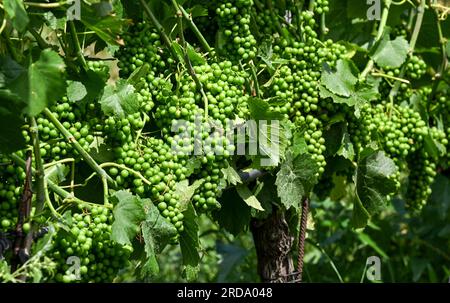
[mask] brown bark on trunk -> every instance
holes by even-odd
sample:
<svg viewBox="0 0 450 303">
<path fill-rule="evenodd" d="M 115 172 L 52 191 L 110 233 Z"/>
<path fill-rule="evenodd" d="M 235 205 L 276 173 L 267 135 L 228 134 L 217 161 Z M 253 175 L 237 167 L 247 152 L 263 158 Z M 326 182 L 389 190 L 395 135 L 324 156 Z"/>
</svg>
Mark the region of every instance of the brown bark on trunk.
<svg viewBox="0 0 450 303">
<path fill-rule="evenodd" d="M 290 253 L 294 240 L 289 232 L 289 228 L 284 216 L 283 212 L 274 210 L 270 216 L 264 220 L 257 220 L 253 219 L 250 226 L 253 236 L 257 255 L 258 265 L 258 272 L 262 282 L 282 283 L 291 281 L 295 279 L 294 273 L 294 264 Z"/>
</svg>

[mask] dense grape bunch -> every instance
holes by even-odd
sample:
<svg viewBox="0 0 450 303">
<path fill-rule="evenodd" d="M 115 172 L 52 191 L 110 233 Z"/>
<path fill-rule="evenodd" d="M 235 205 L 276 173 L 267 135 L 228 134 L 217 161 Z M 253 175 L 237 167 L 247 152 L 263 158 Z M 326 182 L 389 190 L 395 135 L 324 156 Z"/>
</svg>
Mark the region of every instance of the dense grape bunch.
<svg viewBox="0 0 450 303">
<path fill-rule="evenodd" d="M 18 209 L 19 203 L 23 190 L 23 185 L 25 181 L 25 172 L 22 168 L 17 166 L 7 157 L 0 155 L 0 231 L 5 232 L 14 229 L 18 214 Z"/>
<path fill-rule="evenodd" d="M 16 226 L 25 178 L 25 153 L 33 154 L 32 188 L 34 212 L 42 206 L 44 210 L 26 219 L 25 234 L 43 226 L 52 231 L 48 254 L 56 263 L 56 270 L 41 278 L 49 282 L 113 282 L 125 267 L 149 277 L 157 271 L 156 258 L 168 244 L 181 244 L 185 278 L 195 274 L 195 266 L 186 266 L 186 252 L 192 253 L 192 259 L 202 259 L 199 218 L 208 217 L 234 235 L 277 213 L 290 220 L 305 214 L 303 201 L 317 209 L 330 202 L 355 201 L 352 224 L 363 224 L 376 219 L 373 205 L 401 199 L 413 216 L 425 206 L 441 176 L 447 177 L 450 165 L 449 123 L 450 109 L 447 37 L 442 20 L 430 13 L 435 7 L 423 1 L 385 1 L 381 20 L 349 17 L 359 14 L 361 7 L 348 4 L 346 10 L 339 10 L 339 1 L 203 0 L 175 1 L 143 1 L 125 5 L 115 4 L 104 17 L 103 6 L 92 6 L 100 22 L 93 24 L 83 17 L 62 27 L 53 20 L 67 22 L 56 14 L 35 13 L 44 8 L 41 4 L 27 4 L 19 9 L 34 15 L 32 21 L 21 29 L 6 9 L 0 44 L 0 121 L 2 131 L 14 123 L 21 140 L 9 140 L 0 132 L 0 232 L 9 234 Z M 420 28 L 431 19 L 438 28 L 427 46 L 422 42 L 428 38 Z M 235 232 L 232 220 L 223 217 L 236 209 L 226 204 L 229 197 L 238 200 Z M 279 162 L 263 166 L 261 156 L 273 156 L 279 148 Z M 254 123 L 278 121 L 279 128 L 269 125 L 250 130 Z M 71 268 L 73 258 L 80 261 L 79 276 Z M 59 3 L 57 7 L 44 7 L 49 11 L 57 11 L 68 4 Z M 279 131 L 277 141 L 264 143 Z M 119 191 L 127 194 L 129 198 L 116 198 Z M 157 222 L 148 229 L 148 223 L 157 217 Z M 142 9 L 130 13 L 130 7 Z"/>
<path fill-rule="evenodd" d="M 170 58 L 169 58 L 164 54 L 160 37 L 155 28 L 144 22 L 140 22 L 130 27 L 129 31 L 124 37 L 124 42 L 125 46 L 121 48 L 116 55 L 119 60 L 118 66 L 119 66 L 121 75 L 126 76 L 130 75 L 134 71 L 146 63 L 149 64 L 152 73 L 157 76 L 165 73 L 167 65 L 174 61 Z"/>
<path fill-rule="evenodd" d="M 56 235 L 53 240 L 53 245 L 50 255 L 59 264 L 53 277 L 54 281 L 67 283 L 74 282 L 112 282 L 120 269 L 125 267 L 128 261 L 130 252 L 130 248 L 121 246 L 110 239 L 111 227 L 113 218 L 110 210 L 100 205 L 80 205 L 76 211 L 71 217 L 71 220 L 65 228 L 59 228 Z M 79 262 L 80 268 L 75 271 L 71 268 L 73 264 L 69 258 L 76 258 Z"/>
<path fill-rule="evenodd" d="M 242 60 L 246 61 L 255 58 L 256 54 L 256 41 L 250 30 L 250 26 L 251 18 L 250 11 L 253 4 L 253 0 L 233 0 L 222 4 L 215 10 L 219 20 L 219 29 L 223 35 L 225 40 L 224 43 L 224 51 L 223 55 L 226 56 L 235 62 Z"/>
</svg>

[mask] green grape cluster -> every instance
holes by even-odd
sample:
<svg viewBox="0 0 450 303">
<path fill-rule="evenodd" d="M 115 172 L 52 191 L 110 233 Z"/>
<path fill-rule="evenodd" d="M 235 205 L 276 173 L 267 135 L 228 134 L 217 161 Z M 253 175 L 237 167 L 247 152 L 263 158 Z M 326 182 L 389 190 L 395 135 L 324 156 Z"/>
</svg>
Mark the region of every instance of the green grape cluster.
<svg viewBox="0 0 450 303">
<path fill-rule="evenodd" d="M 167 67 L 174 61 L 164 54 L 160 37 L 155 28 L 145 22 L 141 22 L 131 26 L 129 30 L 123 37 L 125 46 L 119 49 L 117 53 L 117 57 L 119 60 L 118 66 L 120 70 L 120 76 L 127 77 L 138 68 L 145 64 L 149 65 L 152 72 L 156 75 L 165 74 Z"/>
<path fill-rule="evenodd" d="M 63 125 L 85 150 L 89 150 L 95 138 L 93 132 L 103 130 L 102 122 L 97 118 L 96 105 L 93 103 L 87 104 L 85 108 L 75 103 L 69 103 L 65 96 L 61 101 L 50 107 L 54 117 L 60 121 Z M 39 116 L 36 120 L 37 121 L 39 137 L 41 144 L 41 155 L 45 161 L 57 161 L 63 158 L 72 157 L 79 161 L 80 155 L 50 120 L 43 116 Z M 29 134 L 25 136 L 28 143 L 30 140 Z"/>
<path fill-rule="evenodd" d="M 59 228 L 53 240 L 53 246 L 50 252 L 50 256 L 58 265 L 53 279 L 57 282 L 71 283 L 72 282 L 112 282 L 120 269 L 126 267 L 131 250 L 131 248 L 118 244 L 111 240 L 111 226 L 113 219 L 112 211 L 100 205 L 79 205 L 77 212 L 72 215 L 70 221 L 66 222 L 66 228 Z M 72 264 L 69 258 L 76 258 L 80 261 L 79 276 L 76 271 L 71 270 Z"/>
<path fill-rule="evenodd" d="M 319 168 L 319 175 L 323 173 L 325 169 L 326 163 L 324 153 L 326 151 L 325 140 L 322 133 L 323 125 L 321 121 L 312 115 L 307 115 L 306 117 L 300 116 L 297 120 L 297 122 L 299 129 L 304 129 L 304 137 L 307 145 L 307 149 L 311 156 L 314 161 L 318 164 Z"/>
<path fill-rule="evenodd" d="M 325 13 L 325 14 L 329 12 L 329 1 L 327 0 L 317 0 L 315 1 L 314 12 L 315 12 L 320 15 L 321 14 Z"/>
<path fill-rule="evenodd" d="M 270 96 L 269 103 L 272 103 L 269 109 L 273 112 L 278 112 L 284 114 L 287 118 L 291 112 L 291 107 L 294 102 L 294 77 L 291 70 L 288 66 L 281 66 L 275 73 L 272 77 L 270 85 L 264 91 L 264 96 Z"/>
<path fill-rule="evenodd" d="M 405 199 L 407 207 L 413 210 L 419 210 L 427 203 L 428 199 L 432 192 L 431 187 L 432 184 L 436 175 L 436 165 L 432 158 L 427 153 L 425 150 L 419 150 L 408 157 L 408 164 L 410 169 L 410 173 L 408 177 L 408 188 Z"/>
<path fill-rule="evenodd" d="M 255 22 L 259 31 L 255 33 L 255 37 L 261 38 L 270 37 L 277 33 L 278 29 L 281 25 L 277 19 L 281 14 L 279 9 L 271 4 L 270 6 L 264 5 L 258 6 L 260 5 L 253 5 L 251 13 L 252 18 Z"/>
<path fill-rule="evenodd" d="M 425 61 L 420 57 L 413 54 L 406 64 L 406 70 L 405 68 L 406 73 L 406 77 L 410 79 L 419 79 L 426 73 L 427 65 Z"/>
<path fill-rule="evenodd" d="M 253 0 L 232 0 L 219 5 L 216 10 L 219 23 L 219 28 L 224 37 L 224 46 L 223 55 L 235 62 L 242 60 L 246 61 L 255 58 L 257 50 L 256 47 L 257 42 L 250 30 L 251 14 L 250 14 L 253 4 Z"/>
<path fill-rule="evenodd" d="M 89 61 L 87 61 L 88 68 L 92 70 L 99 75 L 102 79 L 107 80 L 109 77 L 110 68 L 106 61 L 100 60 L 94 60 L 96 61 L 91 60 Z"/>
<path fill-rule="evenodd" d="M 152 198 L 163 216 L 167 218 L 180 232 L 183 230 L 183 216 L 180 211 L 179 196 L 175 191 L 175 184 L 180 181 L 186 179 L 187 170 L 186 165 L 186 160 L 172 153 L 170 146 L 160 139 L 149 137 L 142 140 L 138 146 L 135 142 L 126 143 L 114 149 L 116 157 L 116 161 L 119 165 L 123 165 L 127 168 L 113 167 L 109 169 L 109 173 L 119 185 L 125 188 L 129 188 L 138 195 Z"/>
<path fill-rule="evenodd" d="M 419 114 L 412 109 L 407 107 L 396 105 L 391 106 L 389 103 L 385 105 L 379 104 L 373 107 L 368 104 L 363 107 L 360 118 L 350 122 L 349 128 L 351 131 L 355 146 L 357 151 L 362 151 L 365 147 L 373 141 L 379 142 L 381 146 L 392 158 L 405 159 L 410 153 L 414 153 L 421 145 L 424 136 L 428 133 L 426 124 L 421 118 Z"/>
<path fill-rule="evenodd" d="M 0 231 L 7 231 L 13 229 L 18 216 L 18 206 L 23 190 L 23 186 L 26 176 L 25 171 L 20 167 L 18 167 L 12 163 L 10 159 L 4 156 L 0 155 Z"/>
</svg>

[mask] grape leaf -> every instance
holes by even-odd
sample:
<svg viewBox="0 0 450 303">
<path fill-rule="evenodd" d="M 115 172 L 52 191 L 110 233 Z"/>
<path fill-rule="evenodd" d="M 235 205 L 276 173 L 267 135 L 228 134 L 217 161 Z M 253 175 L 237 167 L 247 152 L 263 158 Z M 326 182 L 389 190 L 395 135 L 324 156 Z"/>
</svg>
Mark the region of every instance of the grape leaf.
<svg viewBox="0 0 450 303">
<path fill-rule="evenodd" d="M 350 135 L 346 131 L 343 135 L 340 148 L 337 152 L 337 155 L 339 155 L 343 157 L 352 161 L 354 159 L 355 153 L 354 149 L 353 144 L 350 139 Z"/>
<path fill-rule="evenodd" d="M 272 112 L 270 109 L 270 104 L 267 102 L 259 98 L 253 97 L 255 98 L 249 98 L 248 101 L 248 105 L 251 117 L 255 120 L 257 121 L 262 120 L 268 120 L 266 121 L 275 120 L 281 120 L 284 116 L 280 113 Z"/>
<path fill-rule="evenodd" d="M 155 245 L 154 238 L 152 234 L 152 231 L 150 227 L 151 223 L 145 221 L 142 225 L 142 236 L 144 240 L 145 260 L 141 266 L 140 273 L 141 277 L 151 277 L 156 276 L 159 272 L 159 266 L 156 258 L 155 251 Z"/>
<path fill-rule="evenodd" d="M 135 237 L 139 230 L 139 225 L 145 218 L 145 213 L 140 198 L 131 194 L 130 192 L 122 190 L 115 193 L 111 198 L 111 199 L 115 205 L 113 212 L 114 218 L 114 222 L 112 225 L 112 230 L 111 239 L 120 244 L 131 244 L 131 240 Z"/>
<path fill-rule="evenodd" d="M 356 117 L 360 117 L 360 111 L 364 104 L 370 101 L 375 100 L 379 97 L 377 82 L 373 82 L 373 83 L 365 85 L 361 87 L 356 89 L 350 93 L 349 97 L 343 97 L 333 93 L 325 87 L 319 84 L 319 90 L 321 98 L 332 98 L 335 103 L 343 103 L 349 106 L 354 107 Z"/>
<path fill-rule="evenodd" d="M 31 116 L 37 116 L 42 110 L 56 101 L 66 93 L 65 66 L 63 59 L 55 52 L 49 49 L 46 49 L 42 51 L 38 60 L 30 65 L 27 71 L 23 73 L 11 83 L 10 87 L 13 92 L 20 96 L 24 103 L 26 103 L 25 113 Z"/>
<path fill-rule="evenodd" d="M 24 105 L 20 101 L 19 97 L 8 90 L 0 89 L 0 152 L 9 153 L 14 152 L 24 147 L 26 143 L 23 135 L 21 129 L 25 122 L 21 115 Z"/>
<path fill-rule="evenodd" d="M 225 178 L 228 184 L 236 185 L 243 182 L 242 181 L 241 178 L 236 170 L 230 165 L 226 166 L 228 167 L 222 168 L 222 172 L 224 175 L 224 180 Z"/>
<path fill-rule="evenodd" d="M 187 208 L 183 213 L 184 217 L 184 230 L 180 234 L 180 246 L 182 254 L 183 264 L 185 267 L 186 278 L 190 281 L 195 280 L 197 271 L 195 270 L 198 266 L 200 259 L 198 251 L 199 244 L 198 233 L 199 228 L 197 221 L 197 215 L 194 208 L 190 202 Z"/>
<path fill-rule="evenodd" d="M 22 1 L 16 0 L 4 0 L 3 3 L 4 9 L 7 15 L 11 21 L 14 28 L 18 30 L 19 32 L 23 32 L 28 24 L 29 23 L 29 19 L 27 13 L 25 9 Z"/>
<path fill-rule="evenodd" d="M 380 41 L 376 44 L 374 46 L 370 53 L 371 58 L 375 61 L 378 66 L 383 67 L 388 67 L 395 68 L 401 66 L 406 60 L 409 49 L 409 45 L 405 38 L 401 36 L 396 37 L 394 40 L 390 40 L 388 34 L 385 34 Z"/>
<path fill-rule="evenodd" d="M 213 213 L 213 217 L 218 222 L 221 227 L 225 229 L 232 234 L 236 236 L 247 228 L 250 221 L 250 207 L 244 203 L 244 202 L 239 196 L 235 188 L 231 188 L 231 189 L 224 191 L 222 195 L 219 199 L 221 204 L 221 208 Z"/>
<path fill-rule="evenodd" d="M 54 183 L 56 184 L 60 184 L 61 182 L 65 181 L 65 179 L 70 170 L 68 166 L 59 163 L 57 164 L 52 166 L 46 169 L 45 170 L 45 177 L 50 180 Z"/>
<path fill-rule="evenodd" d="M 142 232 L 145 229 L 149 231 L 148 235 L 151 235 L 151 239 L 153 243 L 154 251 L 158 254 L 162 252 L 164 248 L 177 233 L 177 231 L 173 224 L 169 223 L 166 218 L 162 216 L 156 206 L 150 202 L 146 215 L 145 221 L 142 227 Z"/>
<path fill-rule="evenodd" d="M 182 212 L 186 210 L 191 199 L 197 189 L 204 183 L 204 179 L 200 179 L 195 181 L 192 185 L 189 185 L 189 180 L 184 180 L 177 183 L 176 182 L 175 189 L 175 193 L 179 195 L 179 201 L 180 205 L 179 210 Z"/>
<path fill-rule="evenodd" d="M 289 150 L 287 154 L 286 159 L 282 164 L 276 178 L 275 184 L 277 187 L 277 192 L 283 206 L 287 209 L 291 207 L 298 209 L 302 198 L 308 195 L 312 188 L 317 182 L 318 176 L 318 170 L 319 168 L 316 162 L 312 159 L 310 154 L 306 153 L 300 154 L 294 158 L 291 150 Z"/>
<path fill-rule="evenodd" d="M 121 19 L 114 15 L 110 14 L 106 16 L 100 16 L 96 10 L 92 7 L 90 7 L 83 2 L 82 3 L 81 15 L 84 17 L 80 19 L 82 23 L 104 41 L 109 44 L 114 45 L 123 45 L 123 41 L 119 38 L 119 34 L 123 32 L 123 27 L 131 22 L 129 21 L 131 20 Z"/>
<path fill-rule="evenodd" d="M 133 86 L 129 84 L 124 80 L 121 80 L 116 83 L 116 86 L 110 85 L 106 86 L 100 101 L 101 107 L 103 112 L 107 115 L 111 115 L 116 116 L 122 118 L 128 115 L 136 113 L 139 109 L 140 105 L 137 94 Z"/>
<path fill-rule="evenodd" d="M 355 176 L 356 194 L 357 198 L 355 199 L 354 204 L 352 223 L 357 228 L 361 228 L 365 227 L 370 216 L 380 211 L 386 205 L 386 196 L 396 191 L 396 183 L 391 177 L 398 169 L 393 160 L 387 157 L 383 151 L 377 151 L 367 147 L 360 155 Z"/>
<path fill-rule="evenodd" d="M 81 100 L 86 97 L 87 93 L 86 87 L 80 82 L 76 81 L 70 81 L 68 82 L 67 91 L 67 96 L 68 100 L 72 102 L 76 102 Z"/>
<path fill-rule="evenodd" d="M 260 211 L 264 211 L 258 199 L 253 194 L 250 190 L 247 185 L 241 184 L 240 184 L 236 186 L 236 188 L 237 192 L 247 205 Z"/>
<path fill-rule="evenodd" d="M 331 70 L 329 66 L 325 65 L 323 67 L 321 79 L 321 84 L 334 94 L 345 97 L 350 97 L 353 92 L 358 79 L 354 74 L 356 69 L 351 61 L 342 59 L 339 59 L 336 64 L 336 70 Z"/>
</svg>

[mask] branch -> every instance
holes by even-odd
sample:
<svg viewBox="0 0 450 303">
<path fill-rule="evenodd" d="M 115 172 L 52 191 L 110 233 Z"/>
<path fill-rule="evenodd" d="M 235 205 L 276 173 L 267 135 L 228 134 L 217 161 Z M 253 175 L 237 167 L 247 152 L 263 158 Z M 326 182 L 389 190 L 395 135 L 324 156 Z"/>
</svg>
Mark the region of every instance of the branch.
<svg viewBox="0 0 450 303">
<path fill-rule="evenodd" d="M 424 14 L 425 10 L 426 0 L 421 0 L 421 2 L 418 8 L 418 11 L 416 20 L 413 32 L 411 36 L 410 43 L 409 56 L 411 57 L 413 54 L 417 40 L 422 24 Z M 397 94 L 400 87 L 400 82 L 396 81 L 394 86 L 390 92 L 389 97 L 391 105 L 392 104 L 394 103 L 394 98 Z M 399 76 L 399 78 L 403 78 L 406 70 L 406 64 L 401 68 Z M 391 108 L 393 108 L 392 105 Z"/>
<path fill-rule="evenodd" d="M 82 157 L 87 163 L 101 178 L 105 178 L 112 187 L 117 187 L 116 182 L 101 168 L 84 148 L 79 144 L 75 138 L 61 123 L 53 114 L 47 107 L 43 112 L 46 117 L 50 120 L 63 135 L 74 148 L 79 152 Z"/>
<path fill-rule="evenodd" d="M 181 58 L 179 58 L 178 54 L 174 48 L 173 44 L 171 40 L 167 35 L 163 27 L 159 22 L 151 9 L 145 1 L 146 0 L 140 0 L 141 4 L 144 9 L 145 12 L 148 16 L 153 24 L 157 29 L 164 41 L 170 50 L 174 59 L 176 59 L 180 62 L 181 62 Z"/>
<path fill-rule="evenodd" d="M 391 0 L 385 0 L 385 5 L 383 9 L 381 19 L 379 24 L 377 34 L 373 44 L 375 44 L 380 40 L 383 34 L 387 21 L 389 13 L 391 2 Z M 374 63 L 373 59 L 370 59 L 361 74 L 360 73 L 359 81 L 364 81 L 367 75 L 372 69 L 374 65 Z"/>
<path fill-rule="evenodd" d="M 182 6 L 177 3 L 179 11 L 181 12 L 183 16 L 187 21 L 191 29 L 199 40 L 202 45 L 202 46 L 207 52 L 211 53 L 213 49 L 210 46 L 196 25 L 193 21 L 192 17 L 186 11 Z"/>
<path fill-rule="evenodd" d="M 75 49 L 77 57 L 84 70 L 88 70 L 89 69 L 88 67 L 81 48 L 76 30 L 75 26 L 73 21 L 68 21 L 73 42 L 75 46 Z"/>
<path fill-rule="evenodd" d="M 448 65 L 448 62 L 446 46 L 446 39 L 443 34 L 442 30 L 441 21 L 439 17 L 439 14 L 435 8 L 434 11 L 436 18 L 436 25 L 438 34 L 442 60 L 438 68 L 437 72 L 434 76 L 432 90 L 431 94 L 429 95 L 428 102 L 428 108 L 430 107 L 431 101 L 434 97 L 440 81 L 441 80 L 446 69 Z"/>
<path fill-rule="evenodd" d="M 204 104 L 205 114 L 205 121 L 208 117 L 209 103 L 209 101 L 204 91 L 202 83 L 199 80 L 192 66 L 191 62 L 187 53 L 187 44 L 184 37 L 182 22 L 182 13 L 179 8 L 178 4 L 176 0 L 172 0 L 173 5 L 177 11 L 177 22 L 179 29 L 180 33 L 180 37 L 182 45 L 184 58 L 184 62 L 190 74 L 202 96 Z"/>
</svg>

